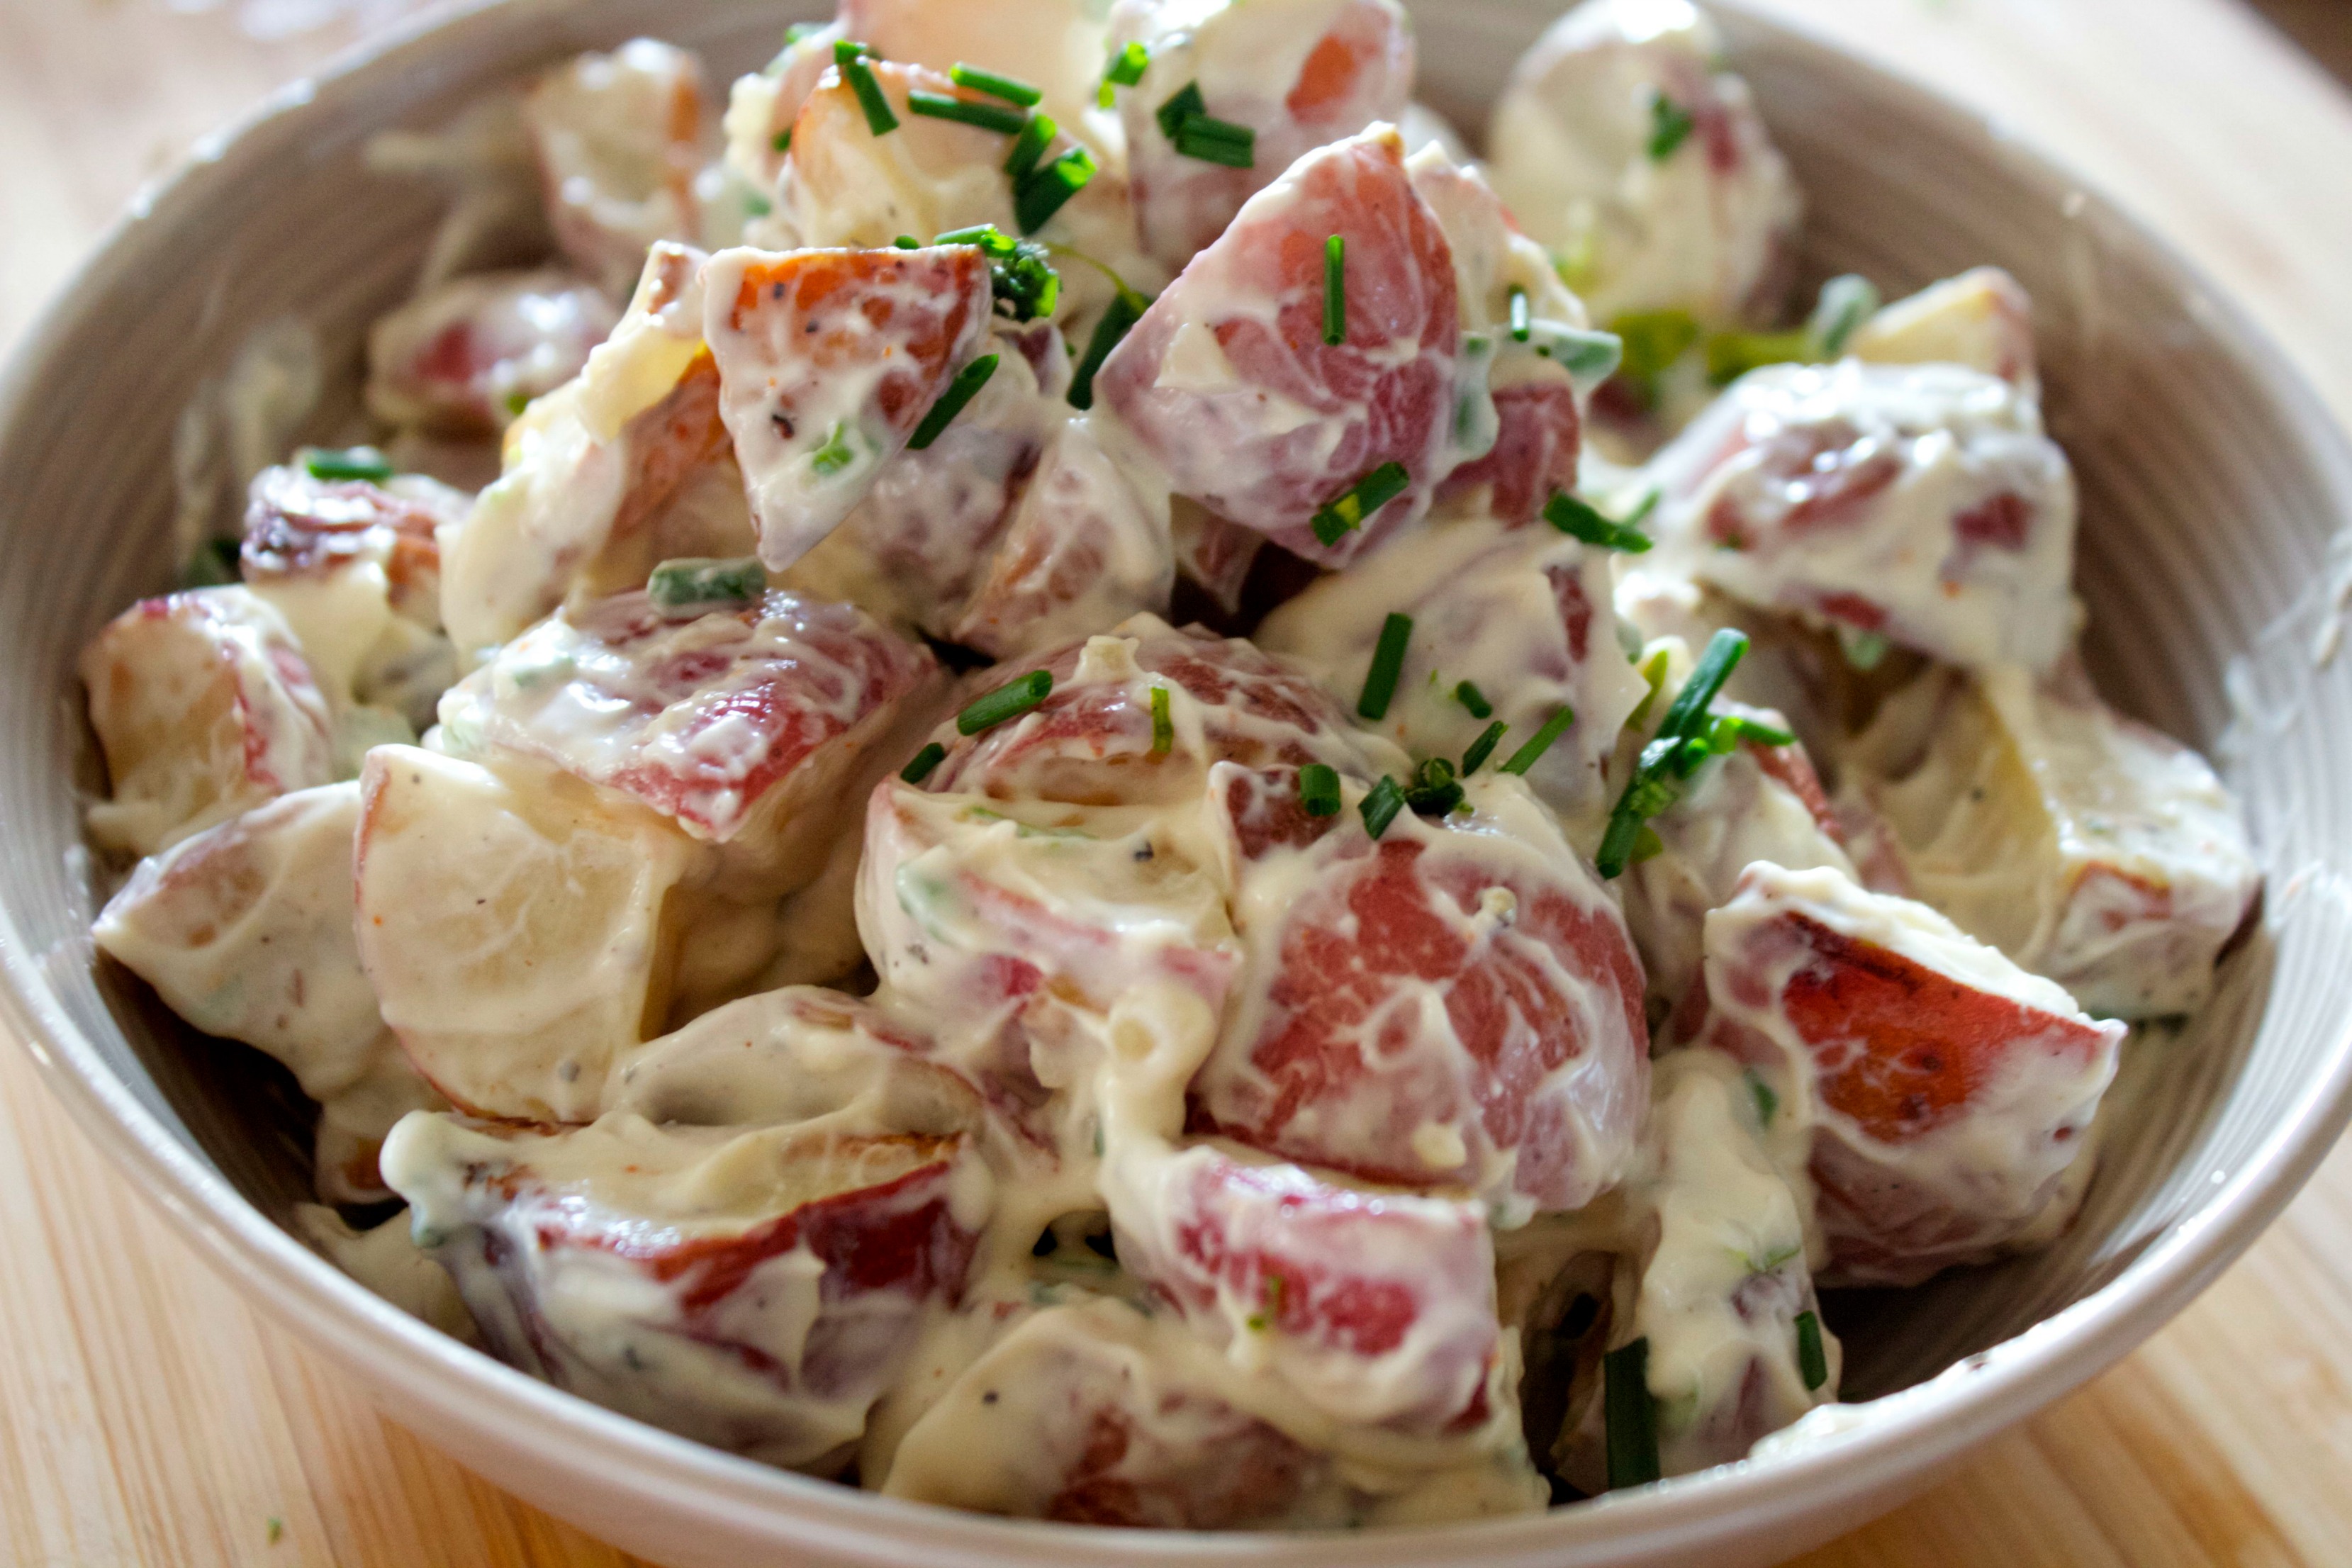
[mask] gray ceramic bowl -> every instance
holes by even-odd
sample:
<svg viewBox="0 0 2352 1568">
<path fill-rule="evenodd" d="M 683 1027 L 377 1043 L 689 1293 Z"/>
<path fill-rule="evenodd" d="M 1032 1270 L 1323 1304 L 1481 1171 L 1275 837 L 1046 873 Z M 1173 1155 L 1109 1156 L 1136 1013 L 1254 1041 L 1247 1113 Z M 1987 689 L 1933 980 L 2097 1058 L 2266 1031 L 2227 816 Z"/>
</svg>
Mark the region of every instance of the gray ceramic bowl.
<svg viewBox="0 0 2352 1568">
<path fill-rule="evenodd" d="M 8 1018 L 79 1121 L 252 1300 L 369 1384 L 390 1415 L 524 1497 L 637 1553 L 682 1566 L 783 1561 L 915 1565 L 1223 1562 L 1278 1565 L 1759 1563 L 1801 1549 L 1892 1504 L 1966 1448 L 2090 1378 L 2175 1314 L 2281 1210 L 2352 1113 L 2352 660 L 2330 657 L 2344 561 L 2326 543 L 2352 506 L 2352 453 L 2274 351 L 2168 248 L 1980 121 L 1821 46 L 1725 7 L 1737 57 L 1811 195 L 1807 266 L 1866 272 L 1895 293 L 1980 261 L 2008 267 L 2035 295 L 2053 426 L 2076 461 L 2085 508 L 2080 574 L 2095 673 L 2122 706 L 2227 758 L 2272 875 L 2263 930 L 2232 962 L 2223 998 L 2186 1035 L 2136 1053 L 2130 1103 L 2077 1231 L 2054 1252 L 1884 1298 L 1838 1302 L 1853 1398 L 1894 1394 L 1832 1441 L 1539 1518 L 1377 1535 L 1211 1538 L 1003 1523 L 897 1503 L 736 1459 L 586 1405 L 449 1342 L 381 1303 L 308 1252 L 283 1226 L 309 1186 L 305 1105 L 256 1055 L 192 1038 L 140 988 L 94 961 L 75 787 L 90 767 L 71 667 L 77 647 L 114 612 L 170 582 L 173 429 L 183 409 L 260 325 L 291 315 L 316 328 L 337 371 L 354 372 L 364 324 L 405 293 L 435 225 L 431 193 L 366 173 L 361 149 L 381 129 L 438 125 L 477 93 L 572 52 L 650 31 L 704 51 L 719 80 L 762 62 L 794 7 L 752 0 L 511 0 L 463 7 L 268 105 L 124 221 L 0 381 L 0 949 Z M 1418 6 L 1426 98 L 1475 128 L 1517 53 L 1558 8 L 1547 0 L 1432 0 Z M 317 434 L 352 413 L 345 373 Z"/>
</svg>

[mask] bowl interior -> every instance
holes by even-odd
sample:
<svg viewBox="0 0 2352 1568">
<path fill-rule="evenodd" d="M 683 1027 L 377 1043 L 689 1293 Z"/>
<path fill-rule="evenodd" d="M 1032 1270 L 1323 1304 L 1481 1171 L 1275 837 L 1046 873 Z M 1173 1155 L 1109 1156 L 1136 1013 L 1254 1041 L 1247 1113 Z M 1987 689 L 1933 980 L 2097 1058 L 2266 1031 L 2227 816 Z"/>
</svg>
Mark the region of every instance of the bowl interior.
<svg viewBox="0 0 2352 1568">
<path fill-rule="evenodd" d="M 2051 424 L 2074 458 L 2084 500 L 2079 591 L 2088 605 L 2091 663 L 2112 701 L 2219 756 L 2249 807 L 2272 883 L 2263 931 L 2231 960 L 2221 999 L 2186 1029 L 2147 1031 L 2133 1048 L 2102 1169 L 2080 1224 L 2056 1250 L 1907 1291 L 1833 1300 L 1853 1398 L 1899 1390 L 2016 1334 L 2117 1279 L 2148 1247 L 2200 1220 L 2336 1079 L 2352 1016 L 2352 899 L 2335 869 L 2352 843 L 2352 801 L 2339 785 L 2352 722 L 2352 670 L 2324 654 L 2347 562 L 2327 545 L 2352 486 L 2342 441 L 2275 358 L 2164 248 L 1990 128 L 1782 30 L 1732 14 L 1733 49 L 1810 195 L 1804 260 L 1811 277 L 1858 269 L 1895 295 L 1979 262 L 2008 267 L 2035 297 Z M 226 368 L 263 335 L 305 328 L 327 391 L 304 436 L 330 439 L 349 427 L 366 322 L 406 294 L 445 200 L 432 185 L 369 171 L 362 150 L 378 130 L 440 125 L 477 96 L 565 54 L 650 31 L 702 51 L 719 85 L 766 60 L 783 22 L 816 7 L 739 0 L 511 0 L 467 52 L 405 47 L 394 63 L 324 88 L 319 102 L 262 119 L 123 230 L 20 358 L 0 402 L 0 658 L 16 676 L 0 687 L 0 929 L 49 1013 L 151 1112 L 261 1211 L 282 1223 L 310 1194 L 309 1110 L 287 1076 L 245 1047 L 191 1036 L 134 980 L 95 959 L 86 931 L 101 880 L 80 842 L 78 794 L 95 781 L 72 661 L 85 638 L 133 599 L 168 587 L 176 560 L 174 477 L 228 437 L 203 411 Z M 1425 96 L 1475 137 L 1511 62 L 1559 7 L 1543 0 L 1429 0 L 1417 5 Z"/>
</svg>

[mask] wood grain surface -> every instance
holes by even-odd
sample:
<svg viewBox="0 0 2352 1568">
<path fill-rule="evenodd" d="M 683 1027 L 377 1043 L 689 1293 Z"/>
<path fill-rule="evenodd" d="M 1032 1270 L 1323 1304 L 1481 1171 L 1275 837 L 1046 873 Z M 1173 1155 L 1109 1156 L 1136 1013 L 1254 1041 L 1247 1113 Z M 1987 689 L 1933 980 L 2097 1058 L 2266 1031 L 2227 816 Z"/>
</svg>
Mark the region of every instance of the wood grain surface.
<svg viewBox="0 0 2352 1568">
<path fill-rule="evenodd" d="M 375 1415 L 353 1386 L 243 1305 L 64 1121 L 21 1052 L 0 1041 L 0 1563 L 14 1568 L 206 1568 L 213 1564 L 583 1568 L 632 1562 L 512 1500 Z M 2120 1366 L 2032 1423 L 1987 1446 L 1932 1492 L 1806 1560 L 1813 1568 L 2352 1563 L 2352 1149 L 2340 1148 L 2286 1215 L 2189 1312 Z M 2279 339 L 2341 418 L 2352 412 L 2352 98 L 2283 35 L 2233 0 L 1771 0 L 1794 20 L 1951 92 L 2063 157 L 2189 252 Z M 0 0 L 0 350 L 15 341 L 122 202 L 204 133 L 402 6 L 386 0 Z M 2352 0 L 2270 0 L 2284 26 L 2352 68 Z M 340 7 L 345 18 L 274 40 L 251 35 Z"/>
</svg>

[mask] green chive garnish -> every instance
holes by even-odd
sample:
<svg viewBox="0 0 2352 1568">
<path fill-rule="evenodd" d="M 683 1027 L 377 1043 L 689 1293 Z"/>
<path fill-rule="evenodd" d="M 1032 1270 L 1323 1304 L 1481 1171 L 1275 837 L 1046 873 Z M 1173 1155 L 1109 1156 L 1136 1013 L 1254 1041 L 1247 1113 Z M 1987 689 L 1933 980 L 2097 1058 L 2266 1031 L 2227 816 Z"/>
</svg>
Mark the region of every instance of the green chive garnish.
<svg viewBox="0 0 2352 1568">
<path fill-rule="evenodd" d="M 1033 107 L 1042 100 L 1042 90 L 1026 83 L 963 63 L 957 63 L 950 70 L 950 78 L 957 85 L 994 97 L 1024 109 Z"/>
<path fill-rule="evenodd" d="M 1879 290 L 1866 279 L 1857 274 L 1844 274 L 1832 279 L 1823 284 L 1807 328 L 1822 358 L 1833 360 L 1843 355 L 1853 334 L 1881 308 Z"/>
<path fill-rule="evenodd" d="M 1722 332 L 1707 337 L 1705 346 L 1707 378 L 1711 385 L 1724 386 L 1765 365 L 1807 362 L 1814 357 L 1815 342 L 1810 331 L 1803 329 L 1775 332 Z"/>
<path fill-rule="evenodd" d="M 1460 774 L 1465 778 L 1475 773 L 1496 749 L 1509 726 L 1497 720 L 1488 726 L 1465 751 Z"/>
<path fill-rule="evenodd" d="M 798 22 L 787 26 L 783 36 L 785 47 L 789 48 L 796 45 L 811 35 L 823 29 L 824 24 L 816 22 Z"/>
<path fill-rule="evenodd" d="M 1696 721 L 1715 700 L 1746 653 L 1749 639 L 1742 633 L 1727 628 L 1715 632 L 1691 677 L 1668 709 L 1661 723 L 1660 737 L 1686 737 L 1695 732 Z"/>
<path fill-rule="evenodd" d="M 1029 673 L 974 700 L 959 713 L 956 722 L 960 733 L 971 737 L 1024 714 L 1041 705 L 1052 692 L 1053 679 L 1050 671 L 1040 669 Z"/>
<path fill-rule="evenodd" d="M 1667 709 L 1655 736 L 1642 751 L 1635 768 L 1612 813 L 1594 864 L 1604 880 L 1620 876 L 1642 847 L 1648 819 L 1671 807 L 1680 797 L 1682 785 L 1707 758 L 1736 743 L 1748 720 L 1719 724 L 1706 711 L 1748 647 L 1746 635 L 1726 628 L 1716 633 L 1690 679 Z M 1774 734 L 1768 726 L 1756 727 Z"/>
<path fill-rule="evenodd" d="M 1407 803 L 1417 815 L 1444 817 L 1462 804 L 1465 793 L 1457 779 L 1453 763 L 1443 758 L 1432 758 L 1421 763 L 1405 793 Z"/>
<path fill-rule="evenodd" d="M 1744 1075 L 1756 1106 L 1760 1125 L 1769 1128 L 1776 1119 L 1780 1101 L 1778 1094 L 1754 1068 L 1748 1068 Z"/>
<path fill-rule="evenodd" d="M 1328 346 L 1338 346 L 1345 342 L 1347 336 L 1347 314 L 1345 292 L 1345 240 L 1343 236 L 1335 233 L 1326 240 L 1325 276 L 1324 342 Z"/>
<path fill-rule="evenodd" d="M 327 482 L 359 481 L 379 483 L 394 477 L 395 469 L 380 450 L 364 446 L 344 450 L 306 448 L 299 460 L 311 478 Z"/>
<path fill-rule="evenodd" d="M 1034 234 L 1073 197 L 1089 184 L 1099 169 L 1093 156 L 1083 147 L 1074 147 L 1049 164 L 1035 170 L 1018 183 L 1014 195 L 1016 219 L 1024 234 Z"/>
<path fill-rule="evenodd" d="M 1509 291 L 1508 315 L 1510 334 L 1515 341 L 1522 343 L 1529 342 L 1532 335 L 1531 302 L 1526 289 L 1515 285 Z"/>
<path fill-rule="evenodd" d="M 923 248 L 921 241 L 912 235 L 899 235 L 893 240 L 894 247 L 903 250 L 914 250 Z"/>
<path fill-rule="evenodd" d="M 1411 487 L 1410 474 L 1401 462 L 1391 461 L 1381 465 L 1314 514 L 1311 525 L 1317 540 L 1327 546 L 1336 544 L 1342 536 L 1361 527 L 1368 519 Z"/>
<path fill-rule="evenodd" d="M 874 53 L 867 45 L 842 39 L 835 44 L 835 63 L 860 104 L 871 133 L 879 138 L 897 130 L 900 123 L 866 58 Z"/>
<path fill-rule="evenodd" d="M 1179 153 L 1196 160 L 1244 170 L 1255 166 L 1255 130 L 1200 114 L 1184 123 L 1174 140 Z"/>
<path fill-rule="evenodd" d="M 788 126 L 774 136 L 772 142 L 772 150 L 779 154 L 788 153 L 791 148 L 794 128 Z"/>
<path fill-rule="evenodd" d="M 1800 1373 L 1809 1392 L 1818 1390 L 1827 1382 L 1829 1373 L 1820 1319 L 1816 1311 L 1809 1310 L 1799 1314 L 1795 1320 Z"/>
<path fill-rule="evenodd" d="M 954 246 L 966 245 L 977 247 L 994 258 L 1011 257 L 1017 250 L 1017 242 L 990 223 L 942 233 L 935 237 L 933 244 L 937 246 Z"/>
<path fill-rule="evenodd" d="M 999 367 L 1000 355 L 987 354 L 970 362 L 957 375 L 923 419 L 908 443 L 910 450 L 921 450 L 929 447 L 989 381 Z"/>
<path fill-rule="evenodd" d="M 847 439 L 847 426 L 845 422 L 835 424 L 831 429 L 825 445 L 814 454 L 810 459 L 812 467 L 819 476 L 830 478 L 848 468 L 856 461 L 856 453 Z"/>
<path fill-rule="evenodd" d="M 1564 706 L 1500 766 L 1502 772 L 1524 775 L 1575 721 L 1574 710 Z"/>
<path fill-rule="evenodd" d="M 1647 149 L 1652 162 L 1663 163 L 1671 157 L 1696 128 L 1696 119 L 1664 93 L 1654 91 L 1651 105 L 1652 128 Z"/>
<path fill-rule="evenodd" d="M 1646 1380 L 1648 1346 L 1646 1336 L 1609 1352 L 1603 1357 L 1606 1468 L 1610 1490 L 1659 1480 L 1661 1471 L 1654 1405 Z"/>
<path fill-rule="evenodd" d="M 1402 788 L 1394 780 L 1383 775 L 1360 804 L 1360 811 L 1370 837 L 1377 842 L 1405 806 L 1405 796 Z"/>
<path fill-rule="evenodd" d="M 1164 136 L 1172 142 L 1176 141 L 1184 124 L 1196 117 L 1205 115 L 1205 103 L 1197 80 L 1188 84 L 1167 100 L 1156 112 L 1156 118 Z"/>
<path fill-rule="evenodd" d="M 1554 361 L 1567 370 L 1578 390 L 1587 390 L 1605 381 L 1615 373 L 1624 357 L 1624 342 L 1616 333 L 1571 328 L 1545 320 L 1530 323 L 1529 332 L 1538 355 Z"/>
<path fill-rule="evenodd" d="M 1058 134 L 1058 124 L 1050 115 L 1034 111 L 1026 119 L 1019 137 L 1011 150 L 1003 168 L 1017 185 L 1034 172 L 1045 153 Z"/>
<path fill-rule="evenodd" d="M 653 605 L 667 610 L 709 605 L 755 603 L 764 595 L 768 583 L 762 563 L 755 558 L 735 560 L 696 558 L 681 558 L 660 563 L 650 574 L 646 591 Z"/>
<path fill-rule="evenodd" d="M 1091 334 L 1086 353 L 1075 371 L 1067 400 L 1072 406 L 1083 411 L 1091 408 L 1094 399 L 1094 380 L 1105 362 L 1139 319 L 1149 303 L 1143 297 L 1122 286 Z"/>
<path fill-rule="evenodd" d="M 1339 777 L 1333 767 L 1322 763 L 1308 763 L 1300 769 L 1297 781 L 1298 794 L 1302 806 L 1308 816 L 1320 818 L 1337 816 L 1341 808 L 1342 801 Z"/>
<path fill-rule="evenodd" d="M 241 541 L 216 538 L 207 540 L 198 545 L 182 572 L 180 584 L 184 589 L 231 585 L 241 581 Z"/>
<path fill-rule="evenodd" d="M 918 90 L 908 94 L 908 110 L 918 115 L 967 124 L 1004 135 L 1018 135 L 1024 131 L 1028 118 L 1021 111 L 993 104 L 976 102 L 947 95 Z"/>
<path fill-rule="evenodd" d="M 1473 682 L 1465 679 L 1458 683 L 1454 692 L 1454 699 L 1475 718 L 1485 720 L 1492 717 L 1493 708 L 1491 703 Z"/>
<path fill-rule="evenodd" d="M 1384 718 L 1395 693 L 1413 626 L 1411 616 L 1392 612 L 1386 618 L 1362 688 L 1357 710 L 1360 717 L 1375 722 Z"/>
<path fill-rule="evenodd" d="M 908 784 L 921 784 L 946 757 L 946 748 L 935 741 L 923 746 L 901 772 L 900 778 Z"/>
<path fill-rule="evenodd" d="M 1570 491 L 1555 491 L 1544 510 L 1543 517 L 1559 531 L 1592 546 L 1632 553 L 1646 552 L 1654 542 L 1636 529 L 1612 521 Z"/>
<path fill-rule="evenodd" d="M 1174 738 L 1171 695 L 1168 688 L 1155 685 L 1150 689 L 1150 700 L 1153 736 L 1151 749 L 1154 754 L 1167 754 L 1171 751 Z"/>
<path fill-rule="evenodd" d="M 1130 42 L 1115 57 L 1105 73 L 1105 82 L 1114 86 L 1134 86 L 1139 84 L 1148 68 L 1150 57 L 1148 48 L 1141 42 Z"/>
</svg>

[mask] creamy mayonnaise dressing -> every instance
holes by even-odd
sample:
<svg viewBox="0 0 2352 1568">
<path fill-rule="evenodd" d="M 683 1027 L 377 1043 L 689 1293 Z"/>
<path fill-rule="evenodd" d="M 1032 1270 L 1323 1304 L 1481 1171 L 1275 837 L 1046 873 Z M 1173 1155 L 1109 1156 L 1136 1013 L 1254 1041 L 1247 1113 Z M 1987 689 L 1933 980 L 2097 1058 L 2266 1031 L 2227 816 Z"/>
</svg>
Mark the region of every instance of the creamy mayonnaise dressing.
<svg viewBox="0 0 2352 1568">
<path fill-rule="evenodd" d="M 1604 1491 L 1623 1461 L 1680 1477 L 1832 1426 L 1844 1357 L 1814 1282 L 1895 1286 L 2058 1239 L 2134 1101 L 2110 1092 L 2123 1025 L 2200 1005 L 2262 886 L 2238 809 L 2201 759 L 2100 706 L 2074 652 L 2072 477 L 2041 426 L 2029 302 L 2007 273 L 1979 268 L 1853 321 L 1725 342 L 1779 311 L 1800 201 L 1707 20 L 1684 0 L 1592 0 L 1548 32 L 1499 100 L 1486 166 L 1412 100 L 1414 41 L 1392 0 L 848 0 L 730 93 L 720 151 L 694 57 L 650 40 L 565 62 L 442 132 L 385 138 L 373 164 L 446 179 L 457 198 L 410 300 L 376 324 L 362 447 L 274 461 L 332 405 L 315 332 L 280 322 L 190 407 L 177 457 L 192 547 L 249 477 L 240 548 L 194 555 L 188 592 L 139 605 L 99 633 L 81 666 L 109 784 L 88 826 L 130 868 L 92 936 L 192 1026 L 275 1056 L 319 1106 L 306 1239 L 385 1299 L 561 1388 L 729 1451 L 914 1500 L 1058 1521 L 1193 1530 L 1433 1524 Z M 1591 416 L 1647 449 L 1675 435 L 1725 348 L 1811 360 L 1752 370 L 1643 469 L 1589 451 Z M 1704 706 L 1689 682 L 1732 631 L 1749 646 Z M 984 223 L 1023 247 L 937 241 Z"/>
</svg>

